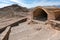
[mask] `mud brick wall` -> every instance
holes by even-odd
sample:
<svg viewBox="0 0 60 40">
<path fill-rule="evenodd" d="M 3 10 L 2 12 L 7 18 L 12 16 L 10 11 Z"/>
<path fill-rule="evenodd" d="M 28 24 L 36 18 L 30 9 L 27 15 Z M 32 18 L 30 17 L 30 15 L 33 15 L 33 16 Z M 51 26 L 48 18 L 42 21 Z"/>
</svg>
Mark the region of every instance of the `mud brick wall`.
<svg viewBox="0 0 60 40">
<path fill-rule="evenodd" d="M 37 7 L 35 8 L 30 12 L 31 16 L 30 15 L 31 19 L 41 20 L 41 21 L 54 20 L 60 20 L 60 9 L 58 8 L 49 8 L 51 9 L 47 8 L 41 7 Z"/>
</svg>

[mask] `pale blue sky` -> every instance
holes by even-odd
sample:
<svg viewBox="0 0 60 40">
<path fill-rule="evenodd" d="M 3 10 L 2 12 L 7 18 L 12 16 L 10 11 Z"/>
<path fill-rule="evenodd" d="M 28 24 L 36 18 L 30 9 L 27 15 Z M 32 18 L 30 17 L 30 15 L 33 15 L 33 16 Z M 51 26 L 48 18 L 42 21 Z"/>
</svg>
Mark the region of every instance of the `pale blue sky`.
<svg viewBox="0 0 60 40">
<path fill-rule="evenodd" d="M 51 5 L 49 6 L 54 5 L 60 5 L 60 0 L 0 0 L 0 8 L 6 6 L 13 5 L 11 4 L 16 4 L 20 5 L 24 7 L 28 7 L 29 8 L 39 6 L 47 6 Z"/>
</svg>

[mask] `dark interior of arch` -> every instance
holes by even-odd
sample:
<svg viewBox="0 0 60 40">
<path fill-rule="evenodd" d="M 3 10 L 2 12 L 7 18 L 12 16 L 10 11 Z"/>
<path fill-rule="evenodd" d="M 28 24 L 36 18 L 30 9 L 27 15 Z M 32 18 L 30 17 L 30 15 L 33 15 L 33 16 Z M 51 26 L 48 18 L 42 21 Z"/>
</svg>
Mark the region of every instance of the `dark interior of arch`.
<svg viewBox="0 0 60 40">
<path fill-rule="evenodd" d="M 47 14 L 44 10 L 40 9 L 38 9 L 34 11 L 33 14 L 33 19 L 42 21 L 46 21 L 47 19 Z"/>
</svg>

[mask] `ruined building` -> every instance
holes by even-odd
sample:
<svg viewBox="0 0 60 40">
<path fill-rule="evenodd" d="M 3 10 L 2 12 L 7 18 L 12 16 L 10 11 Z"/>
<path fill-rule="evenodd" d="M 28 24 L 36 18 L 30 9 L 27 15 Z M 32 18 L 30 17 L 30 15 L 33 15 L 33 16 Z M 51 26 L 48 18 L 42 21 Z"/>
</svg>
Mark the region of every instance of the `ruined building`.
<svg viewBox="0 0 60 40">
<path fill-rule="evenodd" d="M 37 7 L 33 9 L 34 10 L 30 12 L 31 16 L 30 14 L 31 19 L 40 20 L 41 21 L 54 20 L 59 20 L 60 22 L 60 8 L 54 8 L 56 7 L 50 8 L 38 7 Z"/>
</svg>

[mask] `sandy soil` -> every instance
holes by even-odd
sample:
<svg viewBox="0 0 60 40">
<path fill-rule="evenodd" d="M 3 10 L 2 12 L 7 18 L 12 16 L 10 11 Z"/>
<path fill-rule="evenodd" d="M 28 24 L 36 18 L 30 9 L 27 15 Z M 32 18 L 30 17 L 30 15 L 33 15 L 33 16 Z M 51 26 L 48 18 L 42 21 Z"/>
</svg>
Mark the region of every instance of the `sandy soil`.
<svg viewBox="0 0 60 40">
<path fill-rule="evenodd" d="M 9 40 L 60 40 L 60 31 L 53 29 L 50 24 L 45 24 L 45 22 L 39 21 L 37 22 L 37 21 L 30 22 L 30 20 L 27 21 L 19 24 L 18 26 L 15 26 L 11 28 L 11 32 L 9 36 Z M 16 20 L 20 18 L 10 18 L 10 19 L 2 20 L 0 21 L 0 27 L 3 23 L 5 25 L 9 23 L 12 23 L 9 20 L 12 19 L 12 22 L 13 20 Z M 1 23 L 1 22 L 3 22 Z M 8 21 L 7 20 L 8 20 Z"/>
<path fill-rule="evenodd" d="M 44 24 L 44 22 L 35 24 L 34 23 L 28 24 L 28 22 L 26 22 L 19 24 L 19 26 L 16 26 L 11 29 L 11 34 L 10 32 L 9 40 L 60 40 L 60 31 L 59 31 L 52 29 L 50 25 L 49 24 L 45 25 L 47 24 Z"/>
</svg>

